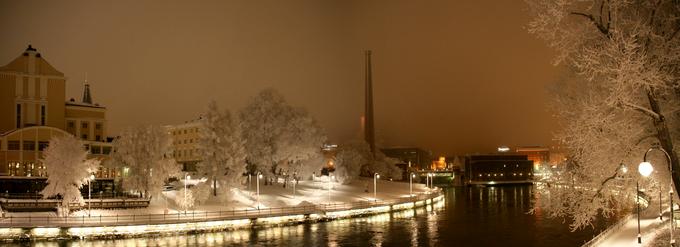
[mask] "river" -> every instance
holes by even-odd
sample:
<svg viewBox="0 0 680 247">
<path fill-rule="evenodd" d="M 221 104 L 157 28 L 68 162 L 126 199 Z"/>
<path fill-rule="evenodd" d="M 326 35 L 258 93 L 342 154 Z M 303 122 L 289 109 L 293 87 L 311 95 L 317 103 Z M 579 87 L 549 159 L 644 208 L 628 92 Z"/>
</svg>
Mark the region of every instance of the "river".
<svg viewBox="0 0 680 247">
<path fill-rule="evenodd" d="M 151 236 L 136 238 L 109 240 L 38 241 L 28 244 L 35 246 L 222 246 L 488 246 L 549 246 L 553 247 L 580 246 L 610 222 L 604 220 L 597 223 L 594 229 L 590 228 L 573 232 L 559 219 L 546 218 L 539 210 L 537 214 L 526 214 L 531 207 L 531 196 L 532 186 L 503 186 L 501 187 L 488 187 L 450 188 L 445 190 L 445 201 L 431 207 L 384 214 L 325 222 L 209 233 Z M 23 246 L 23 244 L 5 244 Z"/>
</svg>

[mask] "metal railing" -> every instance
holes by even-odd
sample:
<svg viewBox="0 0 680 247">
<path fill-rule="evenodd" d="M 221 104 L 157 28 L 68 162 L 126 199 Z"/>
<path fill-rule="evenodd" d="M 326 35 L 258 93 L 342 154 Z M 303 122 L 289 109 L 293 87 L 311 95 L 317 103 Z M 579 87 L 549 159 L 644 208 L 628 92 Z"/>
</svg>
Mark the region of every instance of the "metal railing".
<svg viewBox="0 0 680 247">
<path fill-rule="evenodd" d="M 389 206 L 406 203 L 413 203 L 438 197 L 441 193 L 439 190 L 429 194 L 423 194 L 409 197 L 387 200 L 367 201 L 348 203 L 338 203 L 298 206 L 252 209 L 247 209 L 212 211 L 192 211 L 180 212 L 169 214 L 134 214 L 98 216 L 69 216 L 65 217 L 53 216 L 23 216 L 19 217 L 11 216 L 0 219 L 0 227 L 64 227 L 87 226 L 110 226 L 129 225 L 185 223 L 207 221 L 232 220 L 295 215 L 320 214 L 328 212 L 358 209 L 363 209 L 384 206 Z"/>
<path fill-rule="evenodd" d="M 629 215 L 619 220 L 618 222 L 601 232 L 596 236 L 589 241 L 583 244 L 581 247 L 589 247 L 597 245 L 598 243 L 607 237 L 613 232 L 618 230 L 622 227 L 630 220 L 636 215 L 634 214 L 629 214 Z"/>
</svg>

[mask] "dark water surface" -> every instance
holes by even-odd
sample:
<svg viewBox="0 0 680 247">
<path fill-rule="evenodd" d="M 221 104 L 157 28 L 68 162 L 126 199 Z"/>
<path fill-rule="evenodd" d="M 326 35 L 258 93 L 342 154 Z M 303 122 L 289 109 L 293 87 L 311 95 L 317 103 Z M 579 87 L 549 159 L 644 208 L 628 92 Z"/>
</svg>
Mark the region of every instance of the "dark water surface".
<svg viewBox="0 0 680 247">
<path fill-rule="evenodd" d="M 232 246 L 490 246 L 549 246 L 553 247 L 572 246 L 579 246 L 590 238 L 608 222 L 600 222 L 596 228 L 573 232 L 559 219 L 550 219 L 539 213 L 533 215 L 525 213 L 531 208 L 531 186 L 511 186 L 513 187 L 460 188 L 445 189 L 445 201 L 427 207 L 366 217 L 297 225 L 198 234 L 149 236 L 149 237 L 112 240 L 45 242 L 31 242 L 35 246 Z"/>
</svg>

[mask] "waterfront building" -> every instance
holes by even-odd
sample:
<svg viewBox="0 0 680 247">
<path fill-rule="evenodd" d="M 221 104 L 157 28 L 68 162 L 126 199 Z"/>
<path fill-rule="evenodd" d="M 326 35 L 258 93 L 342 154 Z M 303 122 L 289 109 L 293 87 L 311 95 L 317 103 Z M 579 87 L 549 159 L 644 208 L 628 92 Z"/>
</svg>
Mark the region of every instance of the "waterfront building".
<svg viewBox="0 0 680 247">
<path fill-rule="evenodd" d="M 106 108 L 93 102 L 89 83 L 85 81 L 84 86 L 83 97 L 81 101 L 71 100 L 65 102 L 65 90 L 66 78 L 63 73 L 52 67 L 36 49 L 29 45 L 25 51 L 7 65 L 0 67 L 0 177 L 4 180 L 24 177 L 45 178 L 45 166 L 41 164 L 42 152 L 49 144 L 50 139 L 57 136 L 72 135 L 82 139 L 90 153 L 90 157 L 105 159 L 112 152 L 112 144 L 107 136 Z M 114 169 L 102 168 L 95 176 L 99 178 L 113 178 L 116 173 Z"/>
<path fill-rule="evenodd" d="M 200 117 L 181 124 L 165 126 L 172 138 L 173 148 L 173 155 L 176 161 L 181 167 L 183 171 L 196 172 L 196 166 L 201 160 L 201 152 L 200 139 L 203 126 L 203 119 Z"/>
<path fill-rule="evenodd" d="M 527 155 L 499 153 L 500 154 L 472 155 L 467 155 L 465 158 L 464 181 L 469 185 L 482 184 L 486 185 L 501 184 L 531 183 L 533 179 L 533 161 L 528 159 Z"/>
<path fill-rule="evenodd" d="M 536 146 L 526 146 L 524 147 L 516 147 L 516 153 L 519 154 L 526 155 L 529 160 L 533 161 L 534 170 L 538 171 L 539 170 L 548 166 L 550 162 L 551 157 L 551 153 L 550 149 L 546 147 Z"/>
<path fill-rule="evenodd" d="M 391 147 L 381 149 L 382 152 L 388 157 L 397 159 L 404 164 L 411 170 L 424 170 L 429 169 L 432 164 L 433 160 L 431 153 L 423 149 L 415 147 Z"/>
</svg>

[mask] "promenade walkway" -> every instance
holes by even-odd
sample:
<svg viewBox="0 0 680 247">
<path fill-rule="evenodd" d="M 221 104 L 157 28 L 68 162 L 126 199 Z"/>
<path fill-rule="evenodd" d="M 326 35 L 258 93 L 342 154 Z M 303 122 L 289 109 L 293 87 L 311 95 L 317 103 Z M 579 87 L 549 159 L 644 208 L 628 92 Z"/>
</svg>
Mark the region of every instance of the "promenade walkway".
<svg viewBox="0 0 680 247">
<path fill-rule="evenodd" d="M 656 235 L 656 230 L 660 227 L 668 227 L 670 213 L 667 209 L 663 216 L 663 221 L 659 219 L 659 205 L 657 200 L 656 204 L 652 203 L 647 209 L 640 213 L 640 228 L 642 239 L 642 244 L 638 243 L 637 238 L 638 232 L 637 217 L 633 216 L 618 229 L 614 231 L 608 236 L 595 245 L 597 247 L 635 247 L 646 246 L 652 242 Z"/>
</svg>

